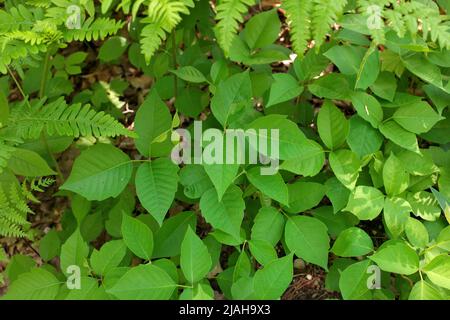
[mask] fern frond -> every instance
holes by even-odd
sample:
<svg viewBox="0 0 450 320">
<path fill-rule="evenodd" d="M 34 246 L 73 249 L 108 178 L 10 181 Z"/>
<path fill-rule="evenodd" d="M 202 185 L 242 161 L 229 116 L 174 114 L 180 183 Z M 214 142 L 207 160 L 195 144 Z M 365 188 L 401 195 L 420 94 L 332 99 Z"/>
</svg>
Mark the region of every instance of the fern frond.
<svg viewBox="0 0 450 320">
<path fill-rule="evenodd" d="M 113 19 L 106 18 L 102 18 L 94 19 L 94 17 L 90 17 L 83 23 L 80 29 L 70 29 L 65 32 L 64 37 L 67 42 L 74 41 L 81 41 L 102 40 L 108 36 L 112 35 L 118 32 L 123 26 L 126 22 L 117 21 Z"/>
<path fill-rule="evenodd" d="M 31 211 L 20 193 L 16 185 L 10 184 L 9 197 L 8 197 L 2 185 L 0 185 L 0 235 L 8 237 L 27 237 L 27 232 L 23 229 L 29 225 L 26 219 L 27 215 Z"/>
<path fill-rule="evenodd" d="M 286 0 L 282 2 L 283 7 L 286 12 L 286 16 L 289 24 L 291 40 L 294 50 L 299 56 L 303 56 L 305 50 L 306 50 L 308 42 L 311 38 L 311 12 L 313 5 L 313 0 Z"/>
<path fill-rule="evenodd" d="M 253 0 L 222 0 L 217 7 L 216 19 L 218 22 L 215 27 L 215 31 L 218 42 L 220 46 L 223 50 L 226 56 L 228 56 L 232 43 L 238 29 L 239 25 L 243 20 L 243 14 L 248 11 L 248 7 L 254 4 L 256 2 Z"/>
<path fill-rule="evenodd" d="M 188 14 L 189 10 L 188 7 L 194 7 L 194 2 L 185 0 L 184 1 L 174 0 L 151 0 L 148 7 L 148 16 L 141 21 L 146 24 L 146 25 L 141 32 L 141 50 L 144 55 L 146 62 L 149 63 L 151 58 L 165 39 L 166 41 L 167 33 L 171 32 L 180 22 L 182 18 L 180 14 Z"/>
<path fill-rule="evenodd" d="M 7 167 L 8 161 L 15 150 L 15 148 L 5 144 L 1 141 L 0 142 L 0 175 L 3 171 L 3 169 Z"/>
<path fill-rule="evenodd" d="M 343 12 L 343 10 L 347 3 L 347 0 L 335 0 L 331 1 L 327 0 L 313 0 L 314 4 L 312 11 L 312 18 L 311 20 L 313 37 L 315 41 L 316 48 L 320 48 L 324 41 L 325 36 L 326 36 L 330 29 L 332 24 L 335 23 L 338 18 Z"/>
<path fill-rule="evenodd" d="M 102 112 L 97 112 L 88 105 L 75 104 L 70 106 L 66 103 L 63 97 L 39 109 L 35 108 L 31 111 L 24 108 L 18 108 L 12 113 L 8 129 L 16 131 L 18 136 L 24 138 L 36 139 L 40 137 L 42 131 L 45 130 L 48 135 L 54 135 L 78 137 L 83 136 L 106 137 L 114 137 L 119 135 L 130 136 L 134 136 L 134 133 L 128 130 L 111 116 Z"/>
</svg>

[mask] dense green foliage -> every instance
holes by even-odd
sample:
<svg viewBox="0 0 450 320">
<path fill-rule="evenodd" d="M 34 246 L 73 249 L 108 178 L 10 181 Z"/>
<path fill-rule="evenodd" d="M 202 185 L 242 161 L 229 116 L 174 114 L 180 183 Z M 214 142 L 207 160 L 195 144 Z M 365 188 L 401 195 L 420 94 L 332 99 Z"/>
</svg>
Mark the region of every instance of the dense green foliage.
<svg viewBox="0 0 450 320">
<path fill-rule="evenodd" d="M 3 275 L 9 286 L 3 299 L 214 299 L 215 291 L 228 299 L 279 299 L 287 291 L 302 261 L 326 273 L 326 290 L 340 292 L 343 299 L 450 299 L 450 17 L 450 0 L 288 0 L 261 2 L 253 0 L 50 0 L 0 0 L 0 236 L 30 239 L 40 252 L 38 262 L 23 254 L 7 257 L 0 247 L 0 262 L 8 263 Z M 194 120 L 202 120 L 203 130 L 214 128 L 221 135 L 229 129 L 279 129 L 279 172 L 263 176 L 260 164 L 174 164 L 170 157 L 178 127 L 194 132 Z M 57 191 L 53 196 L 68 199 L 68 207 L 50 231 L 31 227 L 32 209 L 52 183 Z M 139 97 L 128 102 L 124 95 L 133 81 L 130 70 L 149 79 L 148 84 L 138 84 Z M 60 153 L 77 154 L 67 176 L 61 168 Z M 81 289 L 72 289 L 66 283 L 74 280 L 73 265 L 79 268 Z M 121 69 L 105 78 L 95 78 L 97 70 L 108 70 Z"/>
</svg>

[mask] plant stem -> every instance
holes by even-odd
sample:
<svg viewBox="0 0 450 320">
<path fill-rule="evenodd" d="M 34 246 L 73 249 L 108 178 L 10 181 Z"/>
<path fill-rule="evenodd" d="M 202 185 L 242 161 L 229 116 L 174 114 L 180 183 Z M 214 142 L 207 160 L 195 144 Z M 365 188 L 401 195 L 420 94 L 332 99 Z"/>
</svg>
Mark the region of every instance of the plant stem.
<svg viewBox="0 0 450 320">
<path fill-rule="evenodd" d="M 9 73 L 16 85 L 23 98 L 26 102 L 30 109 L 31 109 L 31 106 L 26 95 L 25 94 L 20 84 L 7 64 L 6 67 Z"/>
<path fill-rule="evenodd" d="M 176 38 L 176 34 L 175 29 L 172 33 L 172 57 L 173 69 L 176 70 L 177 68 L 177 59 L 176 54 L 177 56 Z M 176 99 L 177 95 L 177 90 L 178 82 L 177 77 L 174 73 L 174 96 Z"/>
<path fill-rule="evenodd" d="M 44 95 L 46 86 L 47 79 L 47 75 L 49 70 L 50 50 L 48 50 L 45 57 L 43 73 L 41 79 L 39 94 L 39 98 L 42 99 Z M 42 130 L 41 139 L 50 158 L 51 158 L 59 177 L 63 183 L 65 180 L 61 170 L 57 161 L 50 149 L 45 132 L 43 131 Z"/>
<path fill-rule="evenodd" d="M 45 92 L 46 85 L 47 79 L 47 75 L 49 70 L 50 50 L 48 50 L 45 57 L 44 66 L 43 72 L 40 85 L 39 96 L 42 100 L 42 98 Z"/>
</svg>

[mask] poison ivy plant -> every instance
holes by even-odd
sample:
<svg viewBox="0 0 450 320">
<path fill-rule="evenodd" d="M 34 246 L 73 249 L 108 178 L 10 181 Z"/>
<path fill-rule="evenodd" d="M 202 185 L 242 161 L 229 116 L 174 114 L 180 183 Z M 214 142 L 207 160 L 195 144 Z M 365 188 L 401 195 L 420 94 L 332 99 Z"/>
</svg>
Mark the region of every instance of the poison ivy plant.
<svg viewBox="0 0 450 320">
<path fill-rule="evenodd" d="M 231 0 L 198 0 L 34 1 L 6 0 L 0 2 L 0 236 L 7 238 L 21 238 L 39 254 L 38 261 L 24 254 L 13 255 L 21 246 L 0 252 L 0 263 L 8 265 L 0 275 L 0 285 L 9 284 L 2 299 L 173 299 L 276 299 L 292 297 L 301 285 L 303 273 L 325 274 L 325 297 L 349 299 L 450 299 L 450 118 L 450 34 L 448 1 L 395 0 L 371 1 L 286 0 L 276 1 Z"/>
</svg>

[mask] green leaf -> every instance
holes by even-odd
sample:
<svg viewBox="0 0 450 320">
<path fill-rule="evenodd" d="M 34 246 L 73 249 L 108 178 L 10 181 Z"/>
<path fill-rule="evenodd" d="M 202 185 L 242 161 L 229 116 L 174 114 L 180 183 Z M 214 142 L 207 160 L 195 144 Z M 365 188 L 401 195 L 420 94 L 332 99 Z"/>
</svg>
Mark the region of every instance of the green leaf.
<svg viewBox="0 0 450 320">
<path fill-rule="evenodd" d="M 107 242 L 98 250 L 94 249 L 90 259 L 90 263 L 93 270 L 97 275 L 105 276 L 109 271 L 118 266 L 125 256 L 127 252 L 125 242 L 121 240 L 113 240 L 108 242 Z"/>
<path fill-rule="evenodd" d="M 361 169 L 361 162 L 358 156 L 353 152 L 349 150 L 344 149 L 333 152 L 331 152 L 329 158 L 330 166 L 339 181 L 346 187 L 351 190 L 355 188 Z"/>
<path fill-rule="evenodd" d="M 89 253 L 89 248 L 87 244 L 82 237 L 79 229 L 76 229 L 74 233 L 68 238 L 61 248 L 60 263 L 62 272 L 66 275 L 68 266 L 76 266 L 83 270 L 85 260 Z"/>
<path fill-rule="evenodd" d="M 59 255 L 61 247 L 61 241 L 59 237 L 57 232 L 55 230 L 51 230 L 40 240 L 39 245 L 39 254 L 41 258 L 45 261 L 48 261 Z"/>
<path fill-rule="evenodd" d="M 289 207 L 283 207 L 286 212 L 291 213 L 296 213 L 303 212 L 312 208 L 318 205 L 323 198 L 325 194 L 325 187 L 321 184 L 313 182 L 305 182 L 299 181 L 288 185 L 289 195 Z"/>
<path fill-rule="evenodd" d="M 342 296 L 344 300 L 369 300 L 372 298 L 372 294 L 368 284 L 368 280 L 371 275 L 368 269 L 371 264 L 370 260 L 367 259 L 362 261 L 355 263 L 349 266 L 341 273 L 339 281 L 339 286 Z"/>
<path fill-rule="evenodd" d="M 299 154 L 294 158 L 286 160 L 281 164 L 280 169 L 289 171 L 299 175 L 308 176 L 314 176 L 318 174 L 322 168 L 324 164 L 325 160 L 325 153 L 321 145 L 315 141 L 310 139 L 305 139 L 300 141 L 300 144 L 302 147 Z"/>
<path fill-rule="evenodd" d="M 36 177 L 52 175 L 57 174 L 48 165 L 46 161 L 37 153 L 33 151 L 29 150 L 16 148 L 12 154 L 9 160 L 8 164 L 8 168 L 10 169 L 17 175 L 32 177 Z"/>
<path fill-rule="evenodd" d="M 318 265 L 327 270 L 329 243 L 329 239 L 326 225 L 319 220 L 315 218 L 304 216 L 295 216 L 289 218 L 286 224 L 285 233 L 285 239 L 287 247 L 299 257 L 310 263 Z"/>
<path fill-rule="evenodd" d="M 4 126 L 6 123 L 8 119 L 10 111 L 7 98 L 4 93 L 3 90 L 0 90 L 0 127 Z"/>
<path fill-rule="evenodd" d="M 135 123 L 135 130 L 139 137 L 135 140 L 136 148 L 138 149 L 139 153 L 146 157 L 153 156 L 160 156 L 157 152 L 155 140 L 163 134 L 171 130 L 172 124 L 172 117 L 167 107 L 158 94 L 156 90 L 151 90 L 144 102 L 139 108 L 136 114 Z"/>
<path fill-rule="evenodd" d="M 196 68 L 192 66 L 185 66 L 175 70 L 170 71 L 177 76 L 179 78 L 188 82 L 197 83 L 202 83 L 207 82 L 207 80 L 205 76 Z"/>
<path fill-rule="evenodd" d="M 326 146 L 330 149 L 334 150 L 341 146 L 345 141 L 347 137 L 349 130 L 349 124 L 343 113 L 332 103 L 326 100 L 320 109 L 317 120 L 318 130 L 320 137 Z"/>
<path fill-rule="evenodd" d="M 380 124 L 379 128 L 381 132 L 385 137 L 393 142 L 398 145 L 406 149 L 416 153 L 420 153 L 417 141 L 416 135 L 404 129 L 394 121 L 391 120 L 384 123 Z"/>
<path fill-rule="evenodd" d="M 154 265 L 141 265 L 132 268 L 120 278 L 114 286 L 106 291 L 121 300 L 166 300 L 170 298 L 176 287 L 176 284 L 170 276 L 162 269 Z"/>
<path fill-rule="evenodd" d="M 442 76 L 439 67 L 433 64 L 426 59 L 422 53 L 415 53 L 415 54 L 404 57 L 401 58 L 403 65 L 411 72 L 423 80 L 432 84 L 439 88 L 443 88 L 442 80 Z"/>
<path fill-rule="evenodd" d="M 390 198 L 386 197 L 385 201 L 383 214 L 385 223 L 388 230 L 392 235 L 394 239 L 399 237 L 404 231 L 412 210 L 410 204 L 405 200 L 401 198 L 395 197 Z"/>
<path fill-rule="evenodd" d="M 383 208 L 384 204 L 384 195 L 377 189 L 373 187 L 365 186 L 357 186 L 354 191 L 350 195 L 349 200 L 347 206 L 344 210 L 352 213 L 356 216 L 361 220 L 373 220 L 379 215 Z"/>
<path fill-rule="evenodd" d="M 351 150 L 357 154 L 361 158 L 367 155 L 373 154 L 381 148 L 384 139 L 382 135 L 368 123 L 358 116 L 353 116 L 350 120 L 350 127 L 349 134 L 347 138 L 347 142 Z"/>
<path fill-rule="evenodd" d="M 332 177 L 326 181 L 325 186 L 326 191 L 326 195 L 332 203 L 334 213 L 338 212 L 346 206 L 350 194 L 350 190 L 345 187 L 336 177 Z"/>
<path fill-rule="evenodd" d="M 238 186 L 231 185 L 227 190 L 221 200 L 219 201 L 216 190 L 212 189 L 204 193 L 200 200 L 200 209 L 207 222 L 211 224 L 212 226 L 229 234 L 235 238 L 240 240 L 240 229 L 244 214 L 245 204 L 242 198 L 242 192 Z"/>
<path fill-rule="evenodd" d="M 443 288 L 450 290 L 450 256 L 446 254 L 438 255 L 423 268 L 423 272 L 425 272 L 430 280 L 435 284 Z"/>
<path fill-rule="evenodd" d="M 369 235 L 363 230 L 356 227 L 352 227 L 347 229 L 340 233 L 333 246 L 331 250 L 336 255 L 343 257 L 355 257 L 365 255 L 373 250 L 373 244 L 371 239 Z"/>
<path fill-rule="evenodd" d="M 192 199 L 196 199 L 201 197 L 203 193 L 213 187 L 212 181 L 209 177 L 205 171 L 204 167 L 201 165 L 190 164 L 192 165 L 185 165 L 180 171 L 179 176 L 181 185 L 184 186 L 184 194 L 188 197 Z"/>
<path fill-rule="evenodd" d="M 281 212 L 272 207 L 262 207 L 258 212 L 254 220 L 253 226 L 251 230 L 251 239 L 265 241 L 269 243 L 274 246 L 278 243 L 281 238 L 284 229 L 285 223 L 284 217 Z"/>
<path fill-rule="evenodd" d="M 406 171 L 401 161 L 391 152 L 390 156 L 386 161 L 383 167 L 383 179 L 384 185 L 386 192 L 389 196 L 394 196 L 400 194 L 408 188 L 409 184 L 409 175 Z"/>
<path fill-rule="evenodd" d="M 413 246 L 421 248 L 425 248 L 429 241 L 429 237 L 428 232 L 425 226 L 418 220 L 411 217 L 409 217 L 408 221 L 405 227 L 406 237 L 407 235 L 408 240 Z"/>
<path fill-rule="evenodd" d="M 6 300 L 54 300 L 58 293 L 61 282 L 51 273 L 43 269 L 34 268 L 29 272 L 25 273 L 17 280 L 12 283 L 9 288 L 7 294 L 2 298 Z"/>
<path fill-rule="evenodd" d="M 359 92 L 354 92 L 351 96 L 351 101 L 359 116 L 371 124 L 373 128 L 378 128 L 380 124 L 383 119 L 383 112 L 382 108 L 380 104 L 376 98 L 364 92 L 357 91 Z"/>
<path fill-rule="evenodd" d="M 214 96 L 211 101 L 211 109 L 214 116 L 224 128 L 228 126 L 229 117 L 239 111 L 242 106 L 250 101 L 252 97 L 252 87 L 249 72 L 242 72 L 244 73 L 239 73 L 232 76 L 226 80 L 219 83 Z"/>
<path fill-rule="evenodd" d="M 261 175 L 260 167 L 254 167 L 247 171 L 247 176 L 250 182 L 256 187 L 264 194 L 273 199 L 285 205 L 289 205 L 289 199 L 288 188 L 285 183 L 280 173 L 277 173 L 273 175 Z"/>
<path fill-rule="evenodd" d="M 279 159 L 283 160 L 290 159 L 295 159 L 304 155 L 305 153 L 304 147 L 306 138 L 302 131 L 298 128 L 297 124 L 287 119 L 286 116 L 280 115 L 267 115 L 269 116 L 259 117 L 248 125 L 246 129 L 255 129 L 256 133 L 249 134 L 249 140 L 256 134 L 258 140 L 267 139 L 269 145 L 266 152 L 265 152 L 259 148 L 257 150 L 262 154 L 269 157 L 274 155 L 272 151 L 273 145 L 271 140 L 275 138 L 270 135 L 271 130 L 274 129 L 278 131 Z M 251 147 L 257 148 L 252 143 Z M 264 129 L 266 130 L 259 130 Z"/>
<path fill-rule="evenodd" d="M 426 281 L 425 280 L 421 280 L 421 281 L 416 282 L 411 290 L 408 300 L 443 300 L 443 298 L 438 290 L 437 290 L 430 284 Z"/>
<path fill-rule="evenodd" d="M 387 240 L 372 256 L 368 257 L 377 264 L 383 271 L 396 273 L 406 275 L 410 275 L 416 273 L 419 269 L 419 258 L 416 252 L 411 248 L 404 242 L 399 240 Z"/>
<path fill-rule="evenodd" d="M 161 225 L 167 212 L 171 206 L 178 187 L 178 167 L 168 159 L 164 158 L 159 158 L 148 163 L 144 163 L 139 166 L 136 175 L 136 191 L 140 201 L 144 207 L 155 219 Z"/>
<path fill-rule="evenodd" d="M 277 259 L 277 254 L 274 248 L 269 242 L 262 240 L 251 240 L 250 242 L 249 240 L 249 245 L 250 251 L 252 255 L 258 262 L 259 263 L 264 266 L 271 262 L 272 261 Z"/>
<path fill-rule="evenodd" d="M 415 215 L 420 217 L 425 220 L 430 221 L 435 221 L 441 214 L 441 210 L 436 199 L 431 193 L 424 191 L 413 193 L 407 193 L 407 200 L 410 204 L 412 208 L 412 211 Z"/>
<path fill-rule="evenodd" d="M 165 220 L 161 227 L 154 235 L 154 243 L 153 258 L 167 257 L 171 257 L 179 255 L 181 251 L 181 244 L 187 229 L 189 227 L 195 230 L 197 221 L 195 213 L 190 211 L 176 214 L 176 215 Z"/>
<path fill-rule="evenodd" d="M 281 25 L 276 9 L 260 13 L 253 16 L 246 24 L 243 34 L 245 41 L 250 49 L 261 48 L 272 44 L 278 37 L 280 31 Z"/>
<path fill-rule="evenodd" d="M 119 59 L 124 53 L 128 46 L 127 39 L 121 36 L 115 36 L 108 38 L 103 44 L 100 48 L 98 56 L 99 60 L 103 62 L 110 62 Z"/>
<path fill-rule="evenodd" d="M 269 263 L 262 269 L 256 271 L 254 278 L 254 298 L 261 300 L 274 300 L 279 298 L 285 291 L 291 283 L 293 276 L 293 267 L 292 254 L 281 258 L 280 258 Z"/>
<path fill-rule="evenodd" d="M 285 73 L 278 73 L 273 75 L 274 80 L 275 80 L 270 89 L 269 99 L 267 103 L 266 108 L 268 108 L 272 106 L 283 102 L 288 101 L 298 96 L 302 93 L 303 89 L 298 83 L 298 82 L 294 77 L 289 74 Z"/>
<path fill-rule="evenodd" d="M 145 260 L 150 260 L 152 256 L 153 248 L 153 236 L 152 232 L 148 226 L 144 223 L 139 220 L 128 215 L 124 214 L 122 220 L 122 224 L 121 229 L 124 241 L 127 247 L 137 256 Z"/>
<path fill-rule="evenodd" d="M 316 96 L 327 99 L 349 100 L 351 92 L 348 82 L 344 75 L 335 73 L 331 73 L 316 80 L 308 86 L 309 91 Z"/>
<path fill-rule="evenodd" d="M 362 60 L 357 73 L 355 88 L 357 88 L 365 90 L 375 82 L 377 78 L 380 71 L 380 65 L 379 52 L 377 46 L 371 46 L 366 52 Z"/>
<path fill-rule="evenodd" d="M 364 55 L 364 50 L 360 47 L 348 45 L 336 45 L 324 53 L 323 55 L 332 61 L 339 69 L 342 74 L 351 75 L 357 75 L 360 65 Z"/>
<path fill-rule="evenodd" d="M 228 188 L 233 182 L 238 172 L 240 165 L 238 164 L 230 164 L 225 163 L 221 164 L 204 164 L 203 167 L 209 177 L 217 192 L 220 201 Z"/>
<path fill-rule="evenodd" d="M 188 226 L 186 234 L 181 245 L 181 250 L 180 265 L 184 275 L 187 280 L 192 284 L 197 282 L 201 280 L 207 274 L 210 269 L 212 265 L 211 257 L 206 246 L 190 227 Z"/>
<path fill-rule="evenodd" d="M 70 177 L 66 181 L 61 187 L 62 190 L 68 190 L 77 193 L 91 201 L 94 200 L 101 201 L 111 197 L 117 197 L 124 189 L 130 180 L 133 168 L 129 158 L 125 153 L 111 145 L 103 144 L 98 144 L 82 152 L 80 156 L 75 160 Z"/>
<path fill-rule="evenodd" d="M 375 82 L 370 87 L 371 91 L 376 95 L 381 98 L 392 102 L 394 99 L 397 87 L 397 81 L 394 74 L 390 72 L 381 72 Z"/>
<path fill-rule="evenodd" d="M 434 111 L 434 110 L 427 102 L 421 101 L 409 105 L 398 108 L 392 117 L 395 121 L 408 131 L 418 134 L 424 133 L 429 131 L 436 123 L 444 118 Z"/>
</svg>

